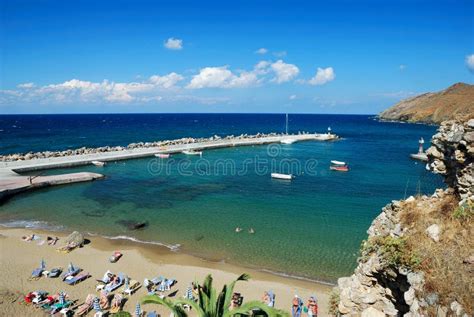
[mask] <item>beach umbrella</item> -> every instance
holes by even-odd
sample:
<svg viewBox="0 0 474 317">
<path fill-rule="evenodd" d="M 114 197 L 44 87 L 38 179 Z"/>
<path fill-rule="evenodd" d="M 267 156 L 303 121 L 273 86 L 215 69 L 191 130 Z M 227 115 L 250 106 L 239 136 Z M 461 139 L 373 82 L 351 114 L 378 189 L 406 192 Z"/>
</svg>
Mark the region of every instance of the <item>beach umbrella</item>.
<svg viewBox="0 0 474 317">
<path fill-rule="evenodd" d="M 194 297 L 192 291 L 192 287 L 190 284 L 186 290 L 185 294 L 185 298 L 190 300 L 194 300 Z"/>
<path fill-rule="evenodd" d="M 46 267 L 46 265 L 44 259 L 42 259 L 41 262 L 40 266 L 42 270 L 43 268 L 43 271 Z"/>
<path fill-rule="evenodd" d="M 95 297 L 93 301 L 93 309 L 97 312 L 101 312 L 101 306 L 100 308 L 99 298 L 97 297 Z"/>
<path fill-rule="evenodd" d="M 125 276 L 124 282 L 125 282 L 124 290 L 125 288 L 125 290 L 129 289 L 129 282 L 130 280 L 128 276 Z"/>
<path fill-rule="evenodd" d="M 165 292 L 166 291 L 166 287 L 165 283 L 166 284 L 165 280 L 164 280 L 160 282 L 158 286 L 157 290 L 161 292 Z"/>
<path fill-rule="evenodd" d="M 64 292 L 60 292 L 59 297 L 59 299 L 58 300 L 60 305 L 64 305 L 65 301 L 65 294 Z"/>
<path fill-rule="evenodd" d="M 139 303 L 136 304 L 135 315 L 136 317 L 140 317 L 142 313 L 141 307 Z"/>
</svg>

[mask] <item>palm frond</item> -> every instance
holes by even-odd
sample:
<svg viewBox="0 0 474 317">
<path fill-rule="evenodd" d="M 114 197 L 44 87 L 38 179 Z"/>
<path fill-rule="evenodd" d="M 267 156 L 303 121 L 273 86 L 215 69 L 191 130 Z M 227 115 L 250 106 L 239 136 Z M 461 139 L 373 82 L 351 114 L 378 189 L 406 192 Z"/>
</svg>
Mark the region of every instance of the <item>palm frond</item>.
<svg viewBox="0 0 474 317">
<path fill-rule="evenodd" d="M 244 315 L 249 313 L 250 311 L 255 310 L 259 310 L 264 312 L 270 317 L 288 317 L 289 315 L 287 312 L 270 307 L 267 305 L 259 301 L 251 301 L 249 302 L 244 304 L 240 307 L 239 307 L 227 312 L 223 317 L 230 317 L 238 315 Z"/>
<path fill-rule="evenodd" d="M 159 296 L 155 295 L 148 295 L 144 297 L 143 297 L 141 301 L 142 304 L 154 304 L 161 305 L 166 307 L 173 313 L 175 317 L 188 317 L 187 313 L 186 313 L 182 307 L 182 306 L 178 305 L 172 301 L 165 298 L 160 298 Z"/>
</svg>

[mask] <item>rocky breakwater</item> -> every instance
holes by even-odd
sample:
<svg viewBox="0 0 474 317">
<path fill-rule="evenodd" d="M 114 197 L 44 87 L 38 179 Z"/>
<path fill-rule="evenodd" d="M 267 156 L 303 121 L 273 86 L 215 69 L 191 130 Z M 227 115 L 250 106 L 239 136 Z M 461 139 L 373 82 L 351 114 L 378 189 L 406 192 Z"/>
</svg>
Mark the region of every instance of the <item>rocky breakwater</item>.
<svg viewBox="0 0 474 317">
<path fill-rule="evenodd" d="M 437 134 L 433 136 L 432 146 L 428 151 L 429 162 L 427 166 L 434 172 L 443 175 L 448 188 L 436 190 L 432 196 L 412 196 L 405 200 L 393 201 L 383 208 L 368 230 L 368 239 L 362 243 L 358 265 L 352 276 L 340 278 L 332 295 L 330 311 L 337 316 L 474 316 L 474 285 L 473 281 L 474 267 L 474 223 L 473 195 L 474 119 L 463 123 L 452 121 L 443 122 Z"/>
<path fill-rule="evenodd" d="M 156 148 L 177 145 L 212 142 L 222 140 L 250 140 L 258 138 L 284 136 L 284 134 L 272 133 L 258 133 L 254 135 L 242 134 L 238 136 L 231 135 L 223 137 L 217 136 L 217 135 L 206 138 L 183 138 L 179 139 L 150 142 L 144 142 L 132 143 L 126 146 L 108 146 L 93 148 L 83 147 L 76 149 L 72 149 L 60 151 L 47 151 L 37 152 L 19 153 L 4 155 L 0 155 L 0 162 L 22 161 L 36 159 L 40 159 L 58 157 L 65 157 L 75 155 L 81 155 L 94 154 L 108 152 L 113 152 L 143 148 Z M 310 133 L 304 132 L 298 132 L 298 135 L 305 135 Z"/>
</svg>

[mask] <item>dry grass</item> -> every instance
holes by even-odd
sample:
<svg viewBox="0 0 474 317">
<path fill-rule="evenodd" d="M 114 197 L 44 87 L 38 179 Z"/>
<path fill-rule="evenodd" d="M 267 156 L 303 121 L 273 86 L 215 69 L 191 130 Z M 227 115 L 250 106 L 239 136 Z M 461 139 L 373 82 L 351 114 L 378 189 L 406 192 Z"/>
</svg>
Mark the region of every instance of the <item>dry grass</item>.
<svg viewBox="0 0 474 317">
<path fill-rule="evenodd" d="M 419 198 L 413 202 L 407 203 L 403 206 L 400 217 L 403 226 L 410 229 L 405 236 L 407 252 L 411 254 L 416 254 L 420 257 L 421 263 L 417 268 L 425 272 L 425 290 L 426 294 L 434 292 L 438 294 L 442 305 L 447 305 L 454 300 L 460 302 L 470 315 L 474 313 L 474 265 L 462 263 L 464 259 L 474 254 L 474 234 L 473 217 L 469 216 L 460 218 L 455 216 L 458 209 L 458 202 L 454 195 L 447 195 L 440 199 L 433 199 L 423 200 Z M 440 242 L 435 242 L 427 236 L 425 229 L 433 224 L 438 224 L 441 229 Z"/>
</svg>

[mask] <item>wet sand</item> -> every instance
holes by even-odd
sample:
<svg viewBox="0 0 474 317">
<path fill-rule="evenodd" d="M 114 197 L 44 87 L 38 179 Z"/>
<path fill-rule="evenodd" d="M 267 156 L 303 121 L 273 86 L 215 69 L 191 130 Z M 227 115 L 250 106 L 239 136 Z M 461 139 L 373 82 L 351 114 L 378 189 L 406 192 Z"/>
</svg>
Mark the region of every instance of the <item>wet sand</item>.
<svg viewBox="0 0 474 317">
<path fill-rule="evenodd" d="M 245 301 L 261 299 L 264 290 L 272 290 L 276 295 L 276 307 L 289 311 L 293 295 L 298 294 L 305 302 L 310 295 L 317 295 L 320 315 L 326 317 L 331 286 L 309 281 L 289 278 L 221 262 L 206 261 L 192 256 L 170 251 L 166 248 L 153 245 L 147 245 L 126 240 L 111 240 L 100 237 L 87 237 L 90 243 L 67 254 L 55 251 L 58 245 L 62 245 L 62 241 L 66 233 L 48 232 L 37 230 L 0 228 L 0 235 L 0 312 L 0 316 L 38 316 L 42 313 L 33 307 L 20 304 L 19 296 L 35 290 L 43 290 L 53 293 L 64 291 L 81 304 L 88 294 L 98 294 L 95 290 L 96 280 L 101 278 L 107 269 L 115 273 L 123 272 L 131 278 L 143 283 L 144 278 L 152 278 L 162 275 L 179 281 L 171 290 L 177 292 L 175 296 L 182 297 L 189 284 L 194 281 L 202 281 L 207 274 L 212 274 L 216 288 L 220 290 L 223 284 L 230 282 L 242 273 L 248 273 L 253 278 L 248 282 L 238 282 L 235 291 L 242 293 Z M 74 286 L 70 286 L 57 279 L 42 278 L 36 281 L 28 281 L 32 270 L 38 267 L 42 258 L 46 261 L 46 269 L 59 266 L 65 268 L 71 262 L 89 272 L 92 277 Z M 26 242 L 21 240 L 22 236 L 34 233 L 44 239 L 48 236 L 56 236 L 60 238 L 57 246 L 39 245 L 38 241 Z M 123 309 L 133 313 L 136 303 L 147 293 L 143 287 L 127 299 Z M 168 316 L 170 312 L 161 306 L 144 305 L 142 310 L 149 311 L 155 310 L 163 316 Z M 108 259 L 114 250 L 119 250 L 125 255 L 116 263 L 110 263 Z M 87 316 L 94 316 L 93 311 Z"/>
</svg>

